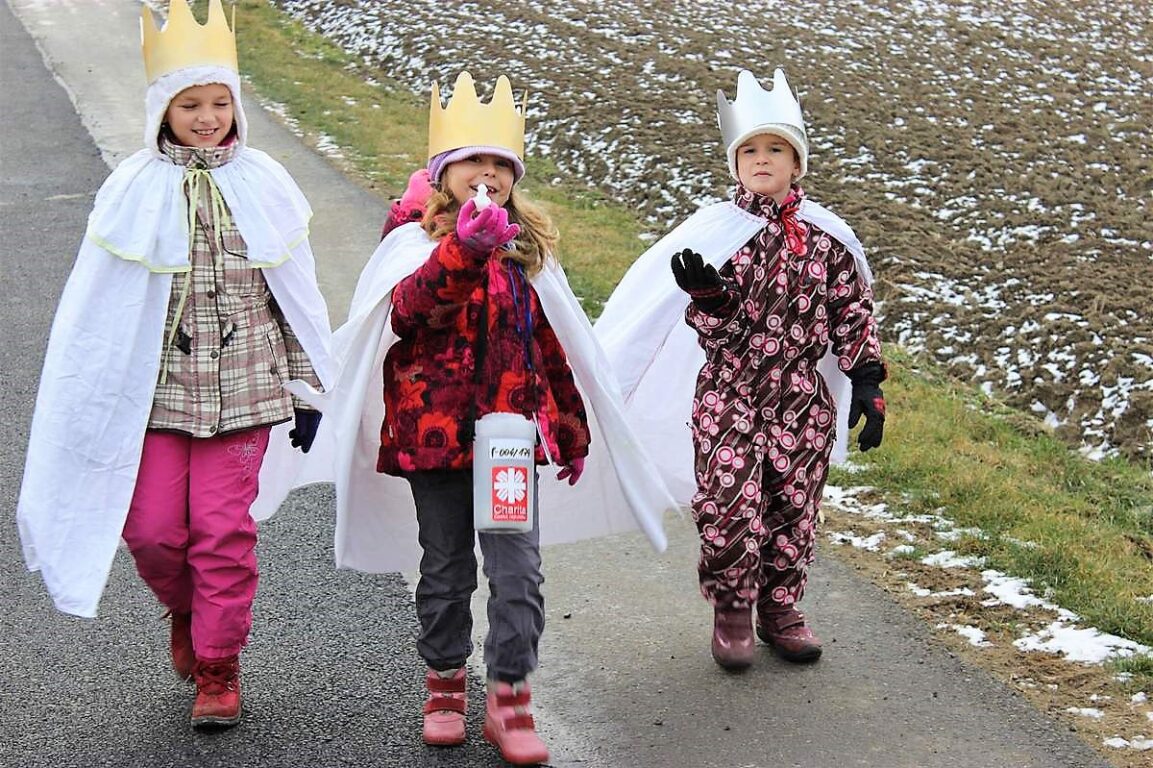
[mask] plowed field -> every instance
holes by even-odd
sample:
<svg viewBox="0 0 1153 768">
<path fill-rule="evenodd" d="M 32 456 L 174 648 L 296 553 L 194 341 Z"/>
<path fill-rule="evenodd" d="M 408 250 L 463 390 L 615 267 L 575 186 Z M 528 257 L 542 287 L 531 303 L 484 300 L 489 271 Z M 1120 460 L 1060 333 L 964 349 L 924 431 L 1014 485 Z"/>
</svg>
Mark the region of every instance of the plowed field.
<svg viewBox="0 0 1153 768">
<path fill-rule="evenodd" d="M 733 96 L 737 69 L 749 68 L 769 84 L 774 66 L 784 67 L 806 110 L 811 148 L 808 194 L 844 216 L 862 238 L 876 273 L 885 338 L 927 353 L 1002 399 L 1031 412 L 1091 456 L 1117 452 L 1148 462 L 1153 454 L 1153 203 L 1151 105 L 1153 13 L 1147 0 L 1070 2 L 1014 0 L 998 3 L 815 0 L 809 3 L 692 1 L 637 3 L 620 0 L 456 3 L 385 0 L 276 0 L 276 4 L 361 58 L 370 68 L 426 97 L 434 80 L 449 85 L 465 67 L 484 85 L 502 73 L 530 94 L 528 156 L 551 156 L 571 183 L 594 184 L 640 212 L 657 235 L 702 203 L 726 197 L 729 183 L 715 122 L 716 89 Z"/>
</svg>

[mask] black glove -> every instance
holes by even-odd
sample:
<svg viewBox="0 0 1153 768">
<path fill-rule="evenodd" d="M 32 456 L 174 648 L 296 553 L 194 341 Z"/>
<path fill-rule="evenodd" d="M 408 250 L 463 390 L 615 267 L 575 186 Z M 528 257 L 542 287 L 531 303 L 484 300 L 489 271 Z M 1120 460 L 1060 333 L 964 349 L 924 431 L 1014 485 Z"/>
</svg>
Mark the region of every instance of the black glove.
<svg viewBox="0 0 1153 768">
<path fill-rule="evenodd" d="M 322 416 L 321 412 L 301 409 L 294 409 L 295 417 L 295 426 L 289 433 L 291 446 L 300 448 L 303 453 L 308 453 L 314 441 Z"/>
<path fill-rule="evenodd" d="M 865 418 L 865 424 L 858 436 L 858 446 L 863 452 L 878 447 L 882 442 L 886 410 L 883 394 L 879 384 L 887 378 L 887 370 L 882 362 L 870 362 L 862 365 L 846 373 L 852 383 L 852 391 L 848 426 L 854 429 L 863 414 Z"/>
<path fill-rule="evenodd" d="M 716 268 L 710 264 L 706 264 L 701 255 L 689 249 L 685 249 L 672 256 L 671 265 L 676 283 L 684 291 L 689 294 L 694 303 L 703 311 L 711 313 L 719 309 L 727 303 L 728 297 L 724 284 Z"/>
</svg>

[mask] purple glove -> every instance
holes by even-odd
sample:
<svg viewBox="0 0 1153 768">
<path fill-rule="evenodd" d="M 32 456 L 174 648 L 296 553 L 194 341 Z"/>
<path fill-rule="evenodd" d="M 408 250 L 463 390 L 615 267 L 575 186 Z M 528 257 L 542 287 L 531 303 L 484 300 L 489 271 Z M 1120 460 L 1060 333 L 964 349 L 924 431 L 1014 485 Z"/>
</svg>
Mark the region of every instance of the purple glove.
<svg viewBox="0 0 1153 768">
<path fill-rule="evenodd" d="M 308 453 L 312 446 L 322 417 L 321 412 L 301 409 L 294 409 L 295 423 L 294 427 L 289 433 L 291 446 L 298 448 L 304 453 Z"/>
<path fill-rule="evenodd" d="M 575 485 L 583 473 L 586 460 L 582 457 L 577 457 L 572 460 L 557 473 L 557 480 L 563 480 L 567 478 L 570 486 Z"/>
<path fill-rule="evenodd" d="M 457 237 L 464 246 L 473 252 L 486 255 L 516 238 L 520 230 L 520 225 L 508 223 L 508 213 L 502 206 L 490 205 L 477 214 L 474 201 L 470 198 L 462 206 L 458 215 L 456 226 Z"/>
</svg>

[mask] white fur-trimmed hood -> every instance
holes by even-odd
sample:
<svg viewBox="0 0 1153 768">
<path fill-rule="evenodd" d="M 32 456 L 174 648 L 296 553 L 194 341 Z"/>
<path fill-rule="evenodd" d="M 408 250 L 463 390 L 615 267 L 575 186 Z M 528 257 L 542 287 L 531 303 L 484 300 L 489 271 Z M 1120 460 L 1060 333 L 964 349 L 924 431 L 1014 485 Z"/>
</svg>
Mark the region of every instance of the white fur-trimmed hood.
<svg viewBox="0 0 1153 768">
<path fill-rule="evenodd" d="M 148 87 L 146 97 L 146 121 L 144 133 L 144 146 L 156 157 L 166 159 L 159 147 L 158 136 L 169 105 L 174 97 L 189 87 L 219 83 L 228 87 L 232 93 L 237 139 L 237 151 L 241 153 L 246 146 L 247 136 L 247 122 L 241 100 L 240 80 L 237 73 L 225 67 L 207 65 L 181 69 L 161 76 Z"/>
</svg>

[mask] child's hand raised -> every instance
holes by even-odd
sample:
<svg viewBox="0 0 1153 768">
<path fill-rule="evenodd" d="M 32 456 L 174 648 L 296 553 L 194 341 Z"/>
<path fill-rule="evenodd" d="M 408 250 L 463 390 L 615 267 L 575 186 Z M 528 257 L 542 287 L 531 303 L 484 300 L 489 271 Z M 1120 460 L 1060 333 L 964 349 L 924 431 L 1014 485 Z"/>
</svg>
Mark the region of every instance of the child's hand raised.
<svg viewBox="0 0 1153 768">
<path fill-rule="evenodd" d="M 717 270 L 713 265 L 705 263 L 701 255 L 689 249 L 685 249 L 673 255 L 671 265 L 675 281 L 680 288 L 688 294 L 701 310 L 708 312 L 718 309 L 726 303 L 727 297 L 722 280 Z"/>
<path fill-rule="evenodd" d="M 497 248 L 515 239 L 520 230 L 519 224 L 509 223 L 507 210 L 498 205 L 491 205 L 478 212 L 474 200 L 469 198 L 462 206 L 458 215 L 456 226 L 457 237 L 464 246 L 474 252 L 487 255 Z"/>
</svg>

